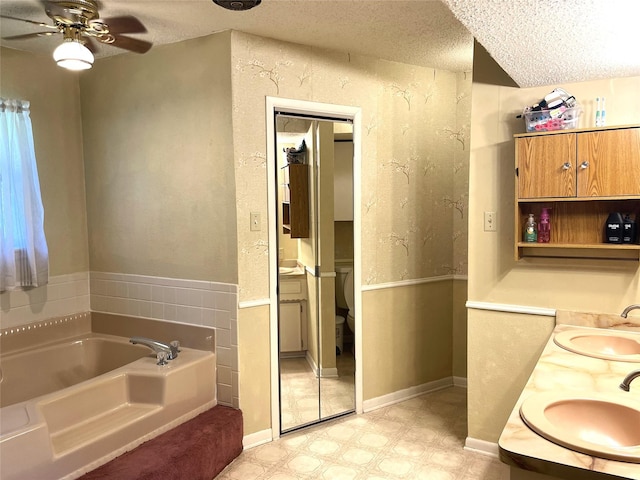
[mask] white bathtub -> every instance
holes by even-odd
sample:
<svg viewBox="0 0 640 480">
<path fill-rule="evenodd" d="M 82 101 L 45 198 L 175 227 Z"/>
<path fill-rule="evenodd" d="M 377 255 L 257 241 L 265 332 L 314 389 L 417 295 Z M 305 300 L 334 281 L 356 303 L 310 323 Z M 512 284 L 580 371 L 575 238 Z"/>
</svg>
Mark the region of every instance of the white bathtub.
<svg viewBox="0 0 640 480">
<path fill-rule="evenodd" d="M 0 355 L 0 403 L 0 464 L 2 480 L 75 478 L 149 439 L 191 418 L 216 404 L 215 356 L 212 352 L 183 348 L 178 357 L 164 366 L 158 366 L 152 350 L 140 345 L 131 345 L 126 338 L 100 334 L 90 334 L 39 347 Z"/>
</svg>

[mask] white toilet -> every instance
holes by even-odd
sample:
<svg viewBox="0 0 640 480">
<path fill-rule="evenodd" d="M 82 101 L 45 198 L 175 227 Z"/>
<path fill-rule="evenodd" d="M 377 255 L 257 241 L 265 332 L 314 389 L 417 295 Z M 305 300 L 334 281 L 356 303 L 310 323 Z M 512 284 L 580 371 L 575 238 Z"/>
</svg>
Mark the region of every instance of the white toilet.
<svg viewBox="0 0 640 480">
<path fill-rule="evenodd" d="M 337 306 L 348 311 L 346 320 L 348 325 L 352 332 L 355 332 L 354 315 L 355 315 L 354 304 L 354 290 L 353 267 L 349 266 L 336 266 L 336 300 Z"/>
</svg>

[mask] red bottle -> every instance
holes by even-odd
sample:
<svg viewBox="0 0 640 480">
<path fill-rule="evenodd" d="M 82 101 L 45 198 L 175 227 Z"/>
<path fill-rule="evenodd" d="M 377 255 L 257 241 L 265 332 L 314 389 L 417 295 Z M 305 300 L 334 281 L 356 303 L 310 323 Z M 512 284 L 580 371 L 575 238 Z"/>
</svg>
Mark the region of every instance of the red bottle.
<svg viewBox="0 0 640 480">
<path fill-rule="evenodd" d="M 549 208 L 543 208 L 540 217 L 538 228 L 538 237 L 537 239 L 538 243 L 549 243 L 550 241 L 551 228 L 550 219 Z"/>
</svg>

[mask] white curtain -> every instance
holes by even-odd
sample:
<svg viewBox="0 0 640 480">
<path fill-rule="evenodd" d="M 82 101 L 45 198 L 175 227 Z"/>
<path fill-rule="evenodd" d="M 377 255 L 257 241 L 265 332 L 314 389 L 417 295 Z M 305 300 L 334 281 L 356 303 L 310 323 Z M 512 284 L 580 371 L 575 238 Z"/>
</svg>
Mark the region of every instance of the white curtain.
<svg viewBox="0 0 640 480">
<path fill-rule="evenodd" d="M 35 154 L 32 128 L 29 110 L 29 102 L 18 100 L 7 100 L 0 98 L 0 291 L 11 290 L 16 288 L 41 286 L 48 282 L 48 250 L 44 233 L 44 212 L 41 197 Z"/>
</svg>

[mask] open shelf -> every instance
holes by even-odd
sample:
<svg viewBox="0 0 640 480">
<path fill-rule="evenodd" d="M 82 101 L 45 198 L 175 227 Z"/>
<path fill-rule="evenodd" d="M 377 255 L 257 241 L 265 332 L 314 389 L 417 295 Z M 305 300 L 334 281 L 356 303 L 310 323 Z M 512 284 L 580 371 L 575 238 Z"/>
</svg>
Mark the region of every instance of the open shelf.
<svg viewBox="0 0 640 480">
<path fill-rule="evenodd" d="M 549 243 L 517 242 L 518 257 L 527 256 L 585 258 L 583 257 L 597 258 L 640 260 L 640 245 L 634 244 L 609 244 L 605 243 L 589 244 Z"/>
</svg>

